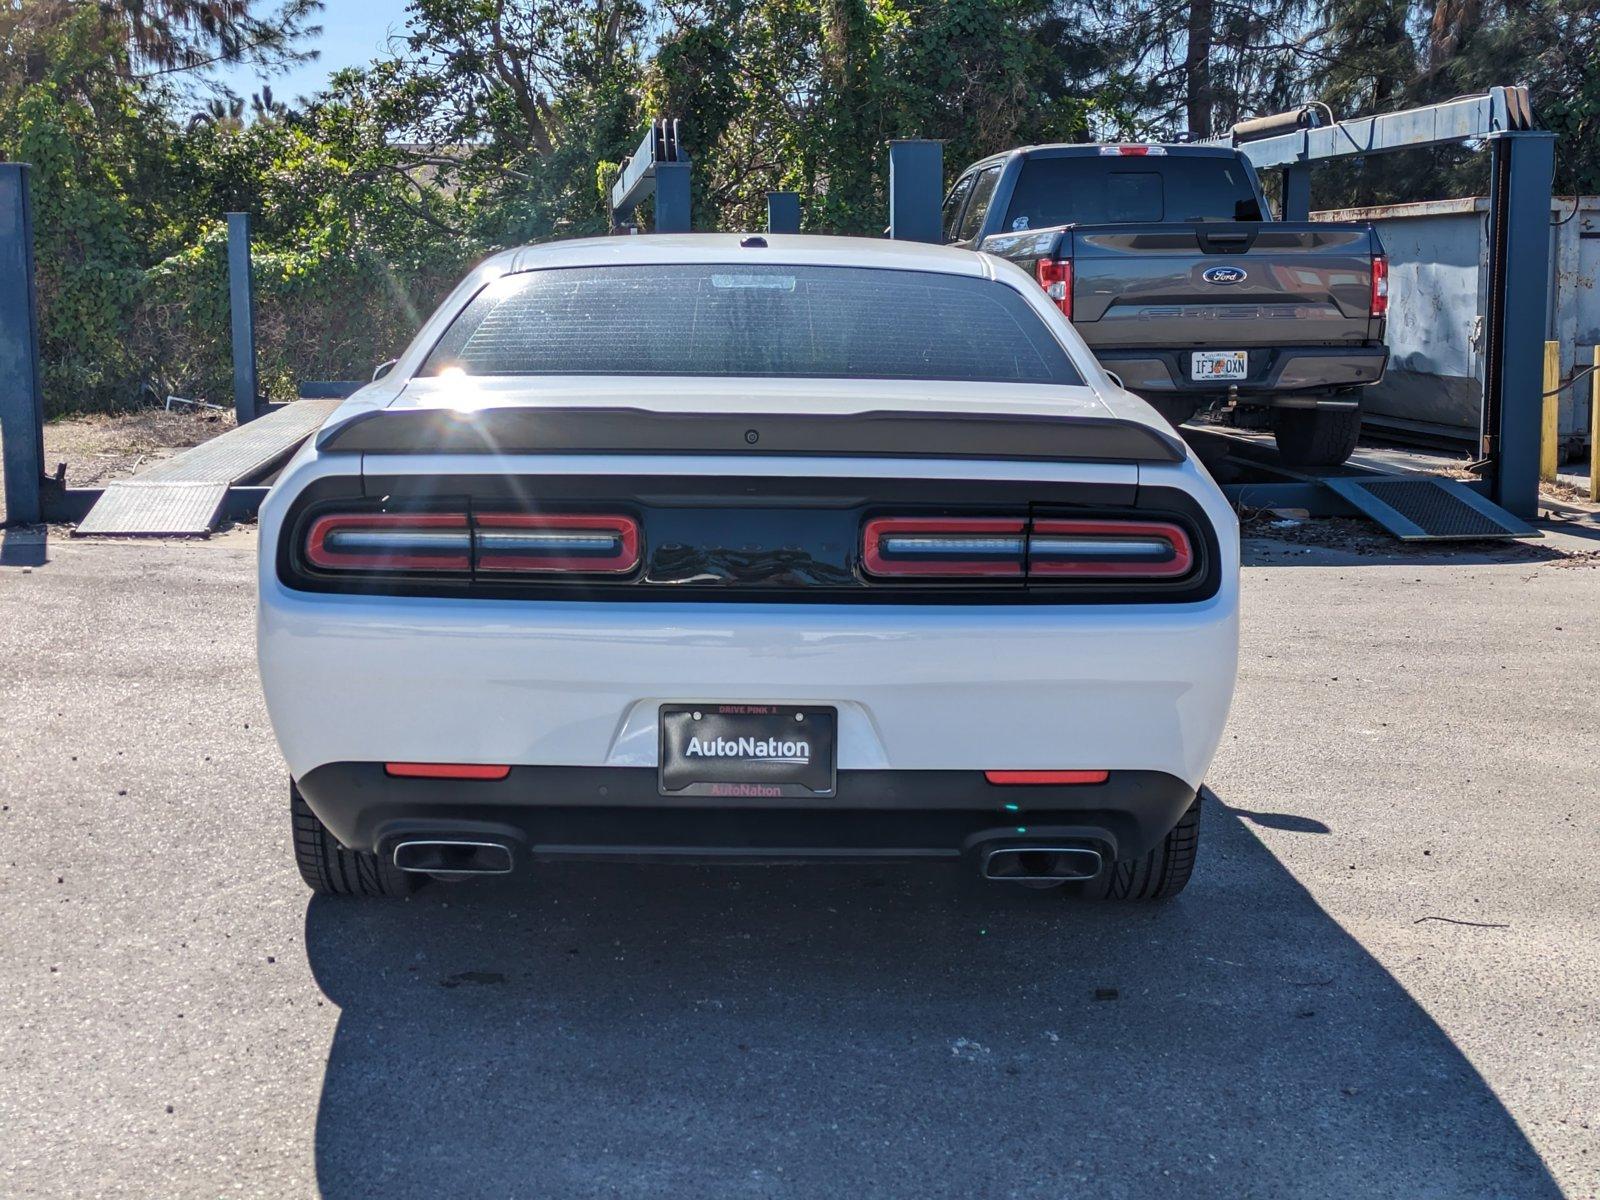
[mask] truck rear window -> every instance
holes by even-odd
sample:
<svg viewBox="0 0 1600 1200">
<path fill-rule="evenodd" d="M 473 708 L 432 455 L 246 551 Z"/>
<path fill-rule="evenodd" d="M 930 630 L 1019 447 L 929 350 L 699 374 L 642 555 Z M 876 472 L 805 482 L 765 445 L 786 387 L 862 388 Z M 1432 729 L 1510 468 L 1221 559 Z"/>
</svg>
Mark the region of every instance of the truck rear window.
<svg viewBox="0 0 1600 1200">
<path fill-rule="evenodd" d="M 823 266 L 782 266 L 735 263 L 566 268 L 514 273 L 487 285 L 460 313 L 428 357 L 423 374 L 458 368 L 473 376 L 650 375 L 918 379 L 1081 385 L 1083 379 L 1044 321 L 1012 287 L 992 280 L 927 272 Z"/>
<path fill-rule="evenodd" d="M 1002 230 L 1008 231 L 1075 223 L 1082 224 L 1260 220 L 1260 208 L 1246 170 L 1238 161 L 1219 157 L 1174 155 L 1142 157 L 1097 155 L 1028 158 L 1023 165 Z"/>
</svg>

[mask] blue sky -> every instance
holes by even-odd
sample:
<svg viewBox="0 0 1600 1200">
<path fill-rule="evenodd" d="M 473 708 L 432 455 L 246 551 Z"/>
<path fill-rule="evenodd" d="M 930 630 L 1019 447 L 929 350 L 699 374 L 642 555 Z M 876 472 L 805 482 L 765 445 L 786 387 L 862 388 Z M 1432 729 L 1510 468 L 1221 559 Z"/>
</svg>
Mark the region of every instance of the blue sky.
<svg viewBox="0 0 1600 1200">
<path fill-rule="evenodd" d="M 361 65 L 383 52 L 390 33 L 404 31 L 406 0 L 328 0 L 319 20 L 324 32 L 309 44 L 321 52 L 318 59 L 281 75 L 265 79 L 278 99 L 286 101 L 318 91 L 332 72 L 348 66 Z M 237 67 L 220 71 L 216 77 L 242 96 L 248 96 L 259 90 L 263 77 L 255 67 Z"/>
</svg>

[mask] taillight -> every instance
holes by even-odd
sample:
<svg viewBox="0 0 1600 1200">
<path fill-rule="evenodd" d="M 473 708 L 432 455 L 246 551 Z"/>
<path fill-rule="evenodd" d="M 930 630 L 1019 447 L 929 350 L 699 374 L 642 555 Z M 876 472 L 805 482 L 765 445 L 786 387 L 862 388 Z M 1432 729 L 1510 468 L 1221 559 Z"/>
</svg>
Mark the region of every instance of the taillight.
<svg viewBox="0 0 1600 1200">
<path fill-rule="evenodd" d="M 1072 293 L 1073 275 L 1072 260 L 1041 258 L 1036 262 L 1035 277 L 1050 298 L 1069 320 L 1072 316 Z"/>
<path fill-rule="evenodd" d="M 1190 539 L 1183 528 L 1172 523 L 1123 520 L 1102 520 L 1052 519 L 1033 522 L 1029 540 L 1027 571 L 1029 576 L 1070 576 L 1081 578 L 1139 577 L 1144 578 L 1175 578 L 1189 573 L 1195 559 Z"/>
<path fill-rule="evenodd" d="M 1026 520 L 1018 518 L 876 518 L 865 523 L 862 562 L 867 573 L 878 576 L 965 577 L 1022 577 L 1024 569 Z"/>
<path fill-rule="evenodd" d="M 1372 258 L 1371 271 L 1371 298 L 1370 315 L 1375 319 L 1386 315 L 1389 302 L 1389 275 L 1387 258 L 1383 255 L 1377 255 Z"/>
<path fill-rule="evenodd" d="M 620 574 L 632 571 L 639 563 L 638 525 L 631 517 L 542 514 L 506 514 L 485 513 L 473 515 L 477 570 L 485 572 Z"/>
<path fill-rule="evenodd" d="M 305 560 L 318 569 L 336 571 L 388 571 L 466 573 L 471 570 L 471 537 L 465 513 L 351 513 L 320 516 L 313 521 L 306 536 Z"/>
<path fill-rule="evenodd" d="M 635 518 L 619 515 L 492 513 L 403 512 L 399 513 L 335 513 L 314 517 L 306 533 L 303 554 L 306 564 L 322 572 L 348 573 L 455 574 L 623 575 L 634 570 L 640 562 L 640 532 Z"/>
<path fill-rule="evenodd" d="M 864 528 L 862 562 L 867 575 L 879 577 L 954 577 L 1167 580 L 1188 575 L 1195 565 L 1195 550 L 1186 529 L 1172 522 L 1123 519 L 1051 519 L 886 517 L 869 520 Z"/>
</svg>

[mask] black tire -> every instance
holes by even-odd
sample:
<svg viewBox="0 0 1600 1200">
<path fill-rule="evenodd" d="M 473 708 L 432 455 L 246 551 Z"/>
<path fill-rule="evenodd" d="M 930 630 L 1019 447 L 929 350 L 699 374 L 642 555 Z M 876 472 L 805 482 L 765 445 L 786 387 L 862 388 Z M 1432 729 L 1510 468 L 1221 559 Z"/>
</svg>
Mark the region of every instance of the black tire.
<svg viewBox="0 0 1600 1200">
<path fill-rule="evenodd" d="M 1354 451 L 1359 441 L 1362 417 L 1359 409 L 1281 409 L 1275 409 L 1273 419 L 1275 439 L 1281 458 L 1290 466 L 1325 467 L 1342 465 Z"/>
<path fill-rule="evenodd" d="M 1095 878 L 1068 889 L 1068 893 L 1078 898 L 1097 900 L 1141 901 L 1164 900 L 1178 895 L 1187 884 L 1192 874 L 1198 851 L 1203 791 L 1195 799 L 1178 823 L 1154 849 L 1139 858 L 1114 862 Z"/>
<path fill-rule="evenodd" d="M 349 850 L 341 846 L 312 810 L 291 780 L 290 806 L 295 858 L 301 875 L 307 885 L 318 894 L 337 896 L 399 897 L 410 893 L 415 885 L 413 877 L 373 854 Z"/>
</svg>

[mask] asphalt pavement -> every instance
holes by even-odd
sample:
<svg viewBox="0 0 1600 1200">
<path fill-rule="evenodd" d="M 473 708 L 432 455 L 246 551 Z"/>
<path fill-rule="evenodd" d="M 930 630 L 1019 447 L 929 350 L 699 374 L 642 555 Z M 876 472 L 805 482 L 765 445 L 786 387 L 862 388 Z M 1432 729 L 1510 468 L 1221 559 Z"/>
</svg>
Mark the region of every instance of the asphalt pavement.
<svg viewBox="0 0 1600 1200">
<path fill-rule="evenodd" d="M 7 1196 L 963 1197 L 1594 1198 L 1600 1186 L 1600 566 L 1542 550 L 1378 555 L 1253 541 L 1245 581 L 1243 668 L 1193 884 L 1165 907 L 1078 906 L 1052 894 L 987 885 L 951 868 L 690 868 L 563 865 L 500 884 L 436 885 L 396 903 L 311 899 L 290 860 L 286 780 L 254 676 L 252 628 L 253 532 L 243 529 L 201 544 L 109 544 L 10 532 L 0 551 L 0 1194 Z"/>
</svg>

